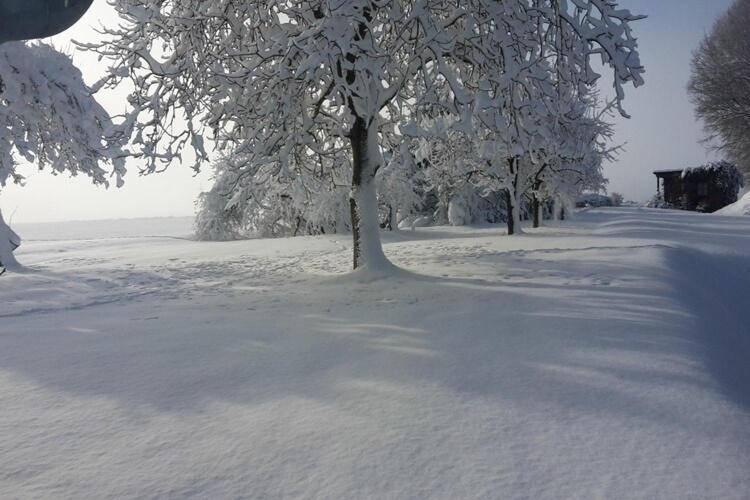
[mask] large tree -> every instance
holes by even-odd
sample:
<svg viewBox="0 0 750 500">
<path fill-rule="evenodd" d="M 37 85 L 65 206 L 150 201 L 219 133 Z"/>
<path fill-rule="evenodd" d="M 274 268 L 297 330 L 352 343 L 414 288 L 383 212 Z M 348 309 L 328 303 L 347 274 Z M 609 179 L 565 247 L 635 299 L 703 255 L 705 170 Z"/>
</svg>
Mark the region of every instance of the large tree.
<svg viewBox="0 0 750 500">
<path fill-rule="evenodd" d="M 716 141 L 717 147 L 728 155 L 743 171 L 746 177 L 750 176 L 750 0 L 736 0 L 730 8 L 715 24 L 712 30 L 704 39 L 693 55 L 692 74 L 688 87 L 698 117 L 703 120 L 710 139 Z"/>
<path fill-rule="evenodd" d="M 94 99 L 80 72 L 69 57 L 49 45 L 37 43 L 10 42 L 0 45 L 0 190 L 10 182 L 22 185 L 24 178 L 19 169 L 22 163 L 34 163 L 39 170 L 47 170 L 54 174 L 87 175 L 94 183 L 107 185 L 113 176 L 119 186 L 125 173 L 124 160 L 125 155 L 116 142 L 107 139 L 112 124 L 110 116 Z M 21 242 L 4 221 L 0 213 L 0 265 L 6 268 L 19 267 L 12 251 Z"/>
</svg>

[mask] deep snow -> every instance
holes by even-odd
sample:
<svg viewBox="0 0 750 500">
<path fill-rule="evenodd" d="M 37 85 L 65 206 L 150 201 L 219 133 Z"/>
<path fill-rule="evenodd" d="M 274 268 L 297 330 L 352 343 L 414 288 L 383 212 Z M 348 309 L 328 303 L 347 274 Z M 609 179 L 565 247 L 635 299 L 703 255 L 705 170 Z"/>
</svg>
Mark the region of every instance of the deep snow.
<svg viewBox="0 0 750 500">
<path fill-rule="evenodd" d="M 750 191 L 747 191 L 738 201 L 718 211 L 716 215 L 733 216 L 750 216 Z"/>
<path fill-rule="evenodd" d="M 0 277 L 0 498 L 644 498 L 747 499 L 750 494 L 750 249 L 750 219 L 643 209 L 603 209 L 583 212 L 578 219 L 509 239 L 500 228 L 433 228 L 384 235 L 388 257 L 408 272 L 366 283 L 342 274 L 350 264 L 350 242 L 347 236 L 202 244 L 177 237 L 186 233 L 186 220 L 140 221 L 138 230 L 117 230 L 121 223 L 77 225 L 76 240 L 62 240 L 66 225 L 17 227 L 25 242 L 17 257 L 30 271 Z"/>
</svg>

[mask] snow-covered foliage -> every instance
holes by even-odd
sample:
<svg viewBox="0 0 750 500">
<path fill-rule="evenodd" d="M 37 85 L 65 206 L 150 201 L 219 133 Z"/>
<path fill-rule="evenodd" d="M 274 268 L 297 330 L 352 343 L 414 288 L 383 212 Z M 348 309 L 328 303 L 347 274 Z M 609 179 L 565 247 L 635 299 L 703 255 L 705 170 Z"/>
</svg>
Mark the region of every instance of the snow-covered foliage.
<svg viewBox="0 0 750 500">
<path fill-rule="evenodd" d="M 379 211 L 379 218 L 381 227 L 391 230 L 397 230 L 401 224 L 419 214 L 424 204 L 424 173 L 413 153 L 401 136 L 392 137 L 393 143 L 388 146 L 384 155 L 385 161 L 383 166 L 376 175 Z"/>
<path fill-rule="evenodd" d="M 614 135 L 613 124 L 607 120 L 612 104 L 600 108 L 597 98 L 593 96 L 582 100 L 564 117 L 556 134 L 556 141 L 552 143 L 552 155 L 546 154 L 537 169 L 533 179 L 532 197 L 534 201 L 556 200 L 564 206 L 572 206 L 577 198 L 586 191 L 597 192 L 605 189 L 607 182 L 603 174 L 603 161 L 613 159 L 621 147 L 611 145 Z"/>
<path fill-rule="evenodd" d="M 571 186 L 577 186 L 576 192 L 601 179 L 601 162 L 615 151 L 605 145 L 612 135 L 611 127 L 603 118 L 609 110 L 597 111 L 596 77 L 580 69 L 588 66 L 592 40 L 581 36 L 581 31 L 574 26 L 564 4 L 560 11 L 555 2 L 550 11 L 541 10 L 542 15 L 525 5 L 516 5 L 517 10 L 507 17 L 505 30 L 514 34 L 514 41 L 502 47 L 502 59 L 488 63 L 489 70 L 473 72 L 466 86 L 474 90 L 469 118 L 457 114 L 455 121 L 459 131 L 468 137 L 475 151 L 471 156 L 475 166 L 468 169 L 470 176 L 478 180 L 485 192 L 505 192 L 509 234 L 521 231 L 520 221 L 527 208 L 526 196 L 531 198 L 531 209 L 537 226 L 544 199 L 550 199 L 555 195 L 571 198 Z M 629 76 L 618 75 L 639 85 L 642 69 L 634 58 L 622 67 Z M 586 13 L 576 10 L 580 20 L 591 20 L 591 14 L 597 9 L 589 4 Z M 618 96 L 612 104 L 621 108 L 622 86 L 620 82 L 615 84 Z M 636 19 L 623 11 L 619 14 L 630 20 Z M 438 115 L 441 119 L 447 111 L 440 109 Z M 587 2 L 579 2 L 575 9 L 583 7 Z M 635 44 L 626 28 L 628 39 Z"/>
<path fill-rule="evenodd" d="M 713 196 L 726 200 L 725 203 L 731 202 L 735 202 L 744 185 L 744 179 L 742 174 L 735 165 L 726 161 L 718 161 L 697 167 L 687 168 L 683 170 L 682 174 L 683 178 L 694 176 L 698 177 L 706 175 L 710 176 L 712 186 Z"/>
<path fill-rule="evenodd" d="M 87 175 L 97 184 L 108 184 L 112 177 L 119 186 L 125 172 L 123 155 L 117 144 L 106 140 L 107 132 L 111 130 L 112 123 L 108 114 L 97 102 L 84 82 L 80 70 L 74 66 L 70 58 L 49 45 L 38 43 L 31 44 L 13 42 L 0 45 L 0 187 L 10 181 L 20 184 L 24 179 L 18 168 L 21 161 L 35 164 L 39 170 L 49 169 L 53 174 L 65 173 Z"/>
<path fill-rule="evenodd" d="M 218 241 L 252 237 L 274 237 L 338 233 L 350 231 L 349 183 L 351 178 L 351 170 L 347 156 L 341 152 L 324 155 L 309 155 L 309 150 L 300 147 L 299 154 L 294 154 L 286 168 L 274 162 L 251 167 L 252 157 L 235 154 L 221 160 L 215 166 L 215 182 L 213 188 L 199 196 L 196 223 L 196 237 L 201 240 Z M 376 176 L 381 226 L 396 229 L 401 221 L 415 212 L 422 203 L 415 184 L 418 173 L 409 150 L 395 150 L 385 155 L 387 160 Z"/>
<path fill-rule="evenodd" d="M 463 224 L 493 219 L 484 214 L 479 206 L 490 207 L 507 222 L 510 235 L 521 231 L 520 220 L 530 215 L 538 227 L 544 214 L 552 215 L 551 207 L 555 200 L 566 206 L 571 206 L 582 191 L 602 189 L 606 183 L 602 173 L 602 163 L 616 154 L 618 147 L 612 147 L 613 128 L 607 119 L 615 103 L 600 107 L 596 91 L 584 85 L 572 89 L 564 84 L 550 85 L 556 76 L 538 72 L 535 78 L 522 79 L 505 89 L 496 89 L 498 96 L 507 91 L 504 102 L 500 97 L 495 105 L 487 98 L 484 109 L 477 113 L 470 132 L 461 131 L 459 118 L 441 115 L 436 118 L 423 119 L 420 125 L 421 135 L 418 140 L 417 155 L 426 165 L 426 175 L 436 189 L 438 201 L 435 219 L 439 223 Z M 502 206 L 496 202 L 503 197 Z M 458 214 L 453 219 L 448 213 Z"/>
<path fill-rule="evenodd" d="M 8 225 L 4 220 L 1 210 L 0 213 L 0 275 L 4 274 L 7 269 L 15 269 L 19 268 L 19 264 L 13 253 L 21 244 L 21 238 Z"/>
<path fill-rule="evenodd" d="M 610 207 L 614 206 L 614 200 L 609 196 L 596 192 L 583 192 L 576 202 L 578 207 Z"/>
<path fill-rule="evenodd" d="M 423 196 L 433 198 L 428 205 L 435 224 L 463 225 L 477 222 L 478 216 L 479 192 L 472 182 L 472 176 L 481 169 L 480 159 L 477 155 L 476 141 L 470 136 L 462 131 L 454 128 L 457 118 L 453 116 L 439 116 L 433 117 L 424 117 L 419 124 L 419 136 L 414 139 L 412 148 L 415 159 L 421 167 L 425 183 Z"/>
<path fill-rule="evenodd" d="M 716 182 L 728 190 L 737 194 L 744 184 L 743 178 L 741 173 L 735 164 L 725 161 L 718 161 L 695 167 L 688 167 L 682 171 L 682 178 L 692 175 L 707 173 L 711 174 L 716 180 Z"/>
<path fill-rule="evenodd" d="M 646 203 L 646 207 L 651 208 L 660 208 L 658 209 L 674 208 L 666 202 L 664 194 L 661 190 L 656 194 Z"/>
<path fill-rule="evenodd" d="M 236 168 L 250 176 L 269 163 L 294 173 L 292 156 L 335 155 L 344 150 L 349 162 L 328 162 L 334 170 L 351 168 L 349 224 L 354 234 L 354 265 L 387 266 L 378 235 L 380 202 L 389 196 L 376 193 L 378 171 L 385 165 L 386 135 L 399 132 L 397 127 L 420 117 L 422 108 L 441 109 L 458 117 L 463 127 L 472 123 L 477 103 L 491 98 L 495 88 L 538 74 L 537 63 L 549 65 L 547 53 L 556 48 L 556 59 L 567 63 L 554 66 L 559 75 L 573 86 L 595 84 L 598 76 L 590 64 L 594 55 L 613 69 L 618 106 L 624 96 L 625 83 L 642 84 L 642 70 L 629 24 L 639 18 L 608 0 L 578 0 L 574 2 L 505 0 L 350 1 L 312 0 L 189 0 L 178 2 L 113 1 L 123 22 L 116 27 L 103 28 L 108 40 L 88 47 L 111 60 L 106 86 L 115 86 L 127 78 L 133 85 L 130 113 L 120 132 L 132 138 L 138 154 L 148 159 L 147 171 L 157 171 L 188 147 L 196 151 L 197 167 L 208 158 L 202 136 L 210 130 L 218 146 L 244 159 Z M 527 53 L 536 53 L 536 60 L 524 59 Z M 187 125 L 177 129 L 178 119 Z"/>
<path fill-rule="evenodd" d="M 199 239 L 212 240 L 223 240 L 249 237 L 290 236 L 343 232 L 348 230 L 348 183 L 351 176 L 351 169 L 331 167 L 330 162 L 341 162 L 346 166 L 347 158 L 336 152 L 326 155 L 306 155 L 305 150 L 291 156 L 288 164 L 283 166 L 278 162 L 260 163 L 248 155 L 233 154 L 216 163 L 215 185 L 200 197 L 196 222 L 196 234 Z"/>
<path fill-rule="evenodd" d="M 90 177 L 94 183 L 108 185 L 112 177 L 119 187 L 125 172 L 124 154 L 115 140 L 110 139 L 109 132 L 112 127 L 110 116 L 97 102 L 84 82 L 81 73 L 73 64 L 70 58 L 48 44 L 12 42 L 0 45 L 0 190 L 9 182 L 22 183 L 24 178 L 19 169 L 21 163 L 33 163 L 40 170 L 48 170 L 54 174 L 67 173 L 74 175 L 82 174 Z M 0 263 L 5 266 L 16 264 L 5 242 L 9 230 L 0 217 Z"/>
</svg>

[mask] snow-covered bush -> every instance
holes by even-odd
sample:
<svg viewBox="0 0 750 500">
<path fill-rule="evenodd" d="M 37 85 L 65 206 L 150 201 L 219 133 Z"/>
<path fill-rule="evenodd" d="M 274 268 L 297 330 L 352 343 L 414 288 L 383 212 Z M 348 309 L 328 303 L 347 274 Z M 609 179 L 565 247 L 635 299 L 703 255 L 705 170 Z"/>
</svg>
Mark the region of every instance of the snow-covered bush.
<svg viewBox="0 0 750 500">
<path fill-rule="evenodd" d="M 661 191 L 655 195 L 647 202 L 646 207 L 651 208 L 657 208 L 661 209 L 672 208 L 664 199 L 664 195 Z"/>
<path fill-rule="evenodd" d="M 598 193 L 583 193 L 581 197 L 579 197 L 576 204 L 578 208 L 591 207 L 610 207 L 614 206 L 614 200 L 609 196 Z"/>
</svg>

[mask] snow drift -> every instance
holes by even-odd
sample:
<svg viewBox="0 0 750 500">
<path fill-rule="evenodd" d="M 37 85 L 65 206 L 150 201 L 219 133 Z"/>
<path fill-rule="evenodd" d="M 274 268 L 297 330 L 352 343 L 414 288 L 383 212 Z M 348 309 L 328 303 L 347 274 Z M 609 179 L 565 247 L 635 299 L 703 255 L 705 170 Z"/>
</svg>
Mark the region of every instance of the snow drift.
<svg viewBox="0 0 750 500">
<path fill-rule="evenodd" d="M 716 212 L 716 214 L 720 215 L 733 216 L 750 216 L 750 190 L 736 202 Z"/>
</svg>

